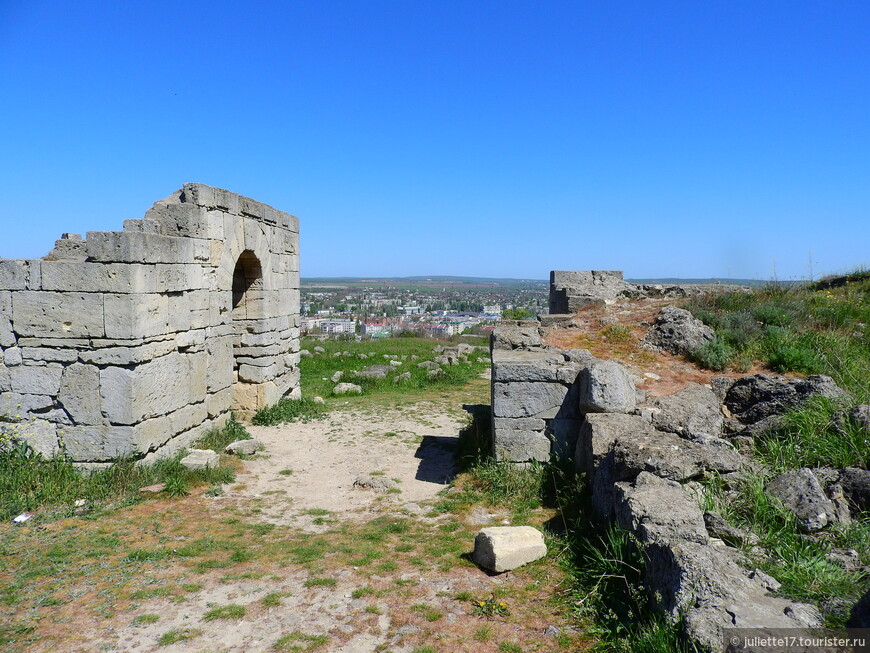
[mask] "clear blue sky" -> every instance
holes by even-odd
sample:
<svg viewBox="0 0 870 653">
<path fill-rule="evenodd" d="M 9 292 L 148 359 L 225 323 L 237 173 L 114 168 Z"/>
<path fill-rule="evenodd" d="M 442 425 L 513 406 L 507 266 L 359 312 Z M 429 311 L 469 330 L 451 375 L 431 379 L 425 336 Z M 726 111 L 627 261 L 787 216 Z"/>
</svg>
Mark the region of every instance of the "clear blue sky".
<svg viewBox="0 0 870 653">
<path fill-rule="evenodd" d="M 870 7 L 868 2 L 663 2 L 378 0 L 273 2 L 0 0 L 0 257 L 42 257 L 63 231 L 116 230 L 186 182 L 197 181 L 239 192 L 299 216 L 302 226 L 302 276 L 389 276 L 431 274 L 546 278 L 550 269 L 624 269 L 627 276 L 799 278 L 842 270 L 870 263 Z"/>
</svg>

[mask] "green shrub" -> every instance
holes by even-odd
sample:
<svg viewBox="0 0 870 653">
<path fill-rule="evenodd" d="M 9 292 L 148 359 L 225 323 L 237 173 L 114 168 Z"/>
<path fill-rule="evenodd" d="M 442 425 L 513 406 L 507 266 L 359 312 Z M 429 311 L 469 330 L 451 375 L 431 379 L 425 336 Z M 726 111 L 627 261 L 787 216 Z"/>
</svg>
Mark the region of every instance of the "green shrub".
<svg viewBox="0 0 870 653">
<path fill-rule="evenodd" d="M 734 354 L 733 350 L 728 346 L 722 338 L 717 335 L 712 340 L 705 343 L 691 353 L 690 358 L 704 368 L 717 371 L 726 369 Z"/>
</svg>

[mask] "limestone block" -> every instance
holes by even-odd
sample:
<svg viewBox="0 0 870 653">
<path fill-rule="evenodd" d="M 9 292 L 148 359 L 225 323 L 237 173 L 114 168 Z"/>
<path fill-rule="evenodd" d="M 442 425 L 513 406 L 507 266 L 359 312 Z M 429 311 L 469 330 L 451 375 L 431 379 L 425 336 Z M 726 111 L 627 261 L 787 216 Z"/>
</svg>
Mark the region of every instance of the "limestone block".
<svg viewBox="0 0 870 653">
<path fill-rule="evenodd" d="M 280 341 L 280 334 L 276 332 L 270 332 L 253 334 L 253 333 L 244 332 L 240 336 L 240 342 L 243 347 L 265 347 L 276 344 Z"/>
<path fill-rule="evenodd" d="M 104 421 L 101 411 L 100 376 L 98 368 L 93 366 L 77 363 L 67 367 L 63 370 L 58 398 L 59 402 L 70 416 L 76 425 L 102 425 Z"/>
<path fill-rule="evenodd" d="M 188 367 L 188 377 L 186 383 L 188 390 L 188 394 L 191 402 L 200 402 L 204 401 L 207 393 L 208 369 L 209 363 L 207 352 L 203 351 L 191 353 L 185 356 Z"/>
<path fill-rule="evenodd" d="M 205 401 L 184 406 L 170 415 L 171 432 L 174 434 L 182 433 L 191 429 L 205 422 L 208 416 Z"/>
<path fill-rule="evenodd" d="M 249 198 L 240 196 L 239 199 L 239 213 L 245 216 L 249 216 L 253 218 L 258 218 L 262 219 L 265 215 L 265 205 Z"/>
<path fill-rule="evenodd" d="M 157 280 L 157 288 L 159 292 L 181 292 L 191 290 L 205 289 L 206 287 L 203 267 L 198 264 L 159 264 L 154 266 Z"/>
<path fill-rule="evenodd" d="M 234 193 L 222 189 L 212 188 L 214 206 L 222 209 L 231 214 L 238 214 L 240 210 L 239 206 L 240 202 L 240 196 Z"/>
<path fill-rule="evenodd" d="M 493 455 L 497 461 L 514 462 L 540 461 L 544 462 L 550 460 L 551 442 L 542 431 L 528 431 L 508 429 L 496 430 L 493 436 Z"/>
<path fill-rule="evenodd" d="M 84 462 L 108 461 L 121 457 L 129 456 L 134 453 L 133 438 L 133 426 L 95 426 L 86 425 L 61 428 L 59 434 L 68 455 L 72 460 Z"/>
<path fill-rule="evenodd" d="M 492 379 L 499 382 L 553 382 L 571 384 L 576 380 L 581 368 L 581 363 L 567 360 L 562 352 L 543 351 L 509 350 L 496 349 L 492 353 Z"/>
<path fill-rule="evenodd" d="M 144 418 L 154 417 L 172 412 L 190 403 L 191 397 L 191 367 L 187 356 L 177 353 L 173 353 L 139 365 L 131 369 L 119 367 L 109 367 L 100 371 L 100 379 L 102 402 L 102 410 L 113 424 L 134 424 Z M 205 398 L 204 388 L 200 400 Z"/>
<path fill-rule="evenodd" d="M 546 556 L 547 550 L 542 533 L 531 526 L 520 526 L 518 527 L 491 527 L 483 529 L 476 535 L 473 559 L 477 564 L 485 568 L 498 573 L 511 570 Z"/>
<path fill-rule="evenodd" d="M 59 364 L 50 364 L 42 366 L 22 365 L 9 369 L 12 388 L 15 393 L 56 396 L 59 390 L 63 366 Z"/>
<path fill-rule="evenodd" d="M 547 426 L 547 420 L 540 418 L 507 418 L 497 417 L 493 419 L 493 426 L 496 430 L 505 429 L 540 431 L 543 432 Z"/>
<path fill-rule="evenodd" d="M 17 418 L 22 418 L 31 413 L 48 409 L 54 405 L 54 399 L 50 396 L 42 394 L 22 394 L 10 391 L 0 393 L 0 415 L 5 415 Z M 10 379 L 10 389 L 11 391 L 11 377 Z"/>
<path fill-rule="evenodd" d="M 104 333 L 103 298 L 100 294 L 72 292 L 25 291 L 13 294 L 12 299 L 15 330 L 20 337 L 49 338 L 75 338 L 102 337 Z"/>
<path fill-rule="evenodd" d="M 36 348 L 30 347 L 23 347 L 20 349 L 23 361 L 37 361 L 67 363 L 75 362 L 78 358 L 78 354 L 75 350 L 69 349 Z"/>
<path fill-rule="evenodd" d="M 227 336 L 209 338 L 206 342 L 208 357 L 207 380 L 207 390 L 211 392 L 228 388 L 232 383 L 233 358 L 232 351 L 232 338 Z"/>
<path fill-rule="evenodd" d="M 175 336 L 176 346 L 180 349 L 185 349 L 205 345 L 205 329 L 200 329 L 196 330 L 186 331 L 178 334 Z"/>
<path fill-rule="evenodd" d="M 227 387 L 208 394 L 206 402 L 207 412 L 209 417 L 215 417 L 231 409 L 233 394 L 232 387 Z"/>
<path fill-rule="evenodd" d="M 0 290 L 40 290 L 40 261 L 36 260 L 10 259 L 0 259 Z"/>
<path fill-rule="evenodd" d="M 149 233 L 161 233 L 161 225 L 157 220 L 151 219 L 147 219 L 147 213 L 146 218 L 140 219 L 128 219 L 123 221 L 123 230 L 125 231 Z"/>
<path fill-rule="evenodd" d="M 59 452 L 59 448 L 56 424 L 42 419 L 29 419 L 17 424 L 11 425 L 0 423 L 0 433 L 3 433 L 5 427 L 7 433 L 18 439 L 23 439 L 38 453 L 46 457 L 53 457 Z"/>
<path fill-rule="evenodd" d="M 8 367 L 20 366 L 23 361 L 23 356 L 21 348 L 17 347 L 12 347 L 3 351 L 3 363 Z"/>
<path fill-rule="evenodd" d="M 100 262 L 139 263 L 193 263 L 193 247 L 188 238 L 167 236 L 158 234 L 130 232 L 88 232 L 86 241 L 89 260 Z"/>
<path fill-rule="evenodd" d="M 190 449 L 188 454 L 180 461 L 183 466 L 192 471 L 197 471 L 212 468 L 219 466 L 220 459 L 219 454 L 211 450 Z"/>
<path fill-rule="evenodd" d="M 265 397 L 265 389 L 263 384 L 254 384 L 237 382 L 232 385 L 232 410 L 253 412 L 266 406 Z"/>
<path fill-rule="evenodd" d="M 0 364 L 0 393 L 6 393 L 11 391 L 11 381 L 8 369 L 1 361 Z"/>
<path fill-rule="evenodd" d="M 156 203 L 145 213 L 145 218 L 160 224 L 161 232 L 167 235 L 194 238 L 207 238 L 211 237 L 208 223 L 205 219 L 205 211 L 194 203 L 177 203 L 164 200 Z"/>
<path fill-rule="evenodd" d="M 44 261 L 42 265 L 43 290 L 70 292 L 90 292 L 133 293 L 154 292 L 158 289 L 154 267 L 140 264 L 106 263 L 69 261 Z"/>
<path fill-rule="evenodd" d="M 60 239 L 55 241 L 55 246 L 43 260 L 69 260 L 84 261 L 87 257 L 87 252 L 86 243 L 81 240 L 76 240 Z"/>
<path fill-rule="evenodd" d="M 135 295 L 107 294 L 104 296 L 105 316 L 105 332 L 107 338 L 140 338 L 166 334 L 169 330 L 168 298 L 165 294 L 139 294 Z"/>
<path fill-rule="evenodd" d="M 77 354 L 81 362 L 98 365 L 118 365 L 123 366 L 146 362 L 167 354 L 175 350 L 176 345 L 174 340 L 169 339 L 143 344 L 137 344 L 129 346 L 107 347 L 101 347 L 93 349 L 84 349 Z"/>
<path fill-rule="evenodd" d="M 40 338 L 28 337 L 22 337 L 18 339 L 18 345 L 24 348 L 39 348 L 44 347 L 48 348 L 81 350 L 91 347 L 94 340 L 84 338 L 44 337 Z"/>
<path fill-rule="evenodd" d="M 616 483 L 614 489 L 615 517 L 620 528 L 637 533 L 643 542 L 672 542 L 685 540 L 706 544 L 709 540 L 703 516 L 695 497 L 691 496 L 679 483 L 663 479 L 646 472 L 641 472 L 633 483 Z"/>
<path fill-rule="evenodd" d="M 133 427 L 133 446 L 136 452 L 141 453 L 146 453 L 161 447 L 174 436 L 177 432 L 173 431 L 170 416 L 167 415 L 141 421 Z"/>
<path fill-rule="evenodd" d="M 274 379 L 278 371 L 278 366 L 273 363 L 266 367 L 244 364 L 240 364 L 238 370 L 239 380 L 248 383 L 262 383 L 266 381 Z"/>
<path fill-rule="evenodd" d="M 628 374 L 623 367 L 614 361 L 596 360 L 583 370 L 579 377 L 580 409 L 582 413 L 610 412 L 627 413 L 632 411 L 636 404 L 636 394 L 635 387 Z"/>
<path fill-rule="evenodd" d="M 556 417 L 560 412 L 569 393 L 566 385 L 555 383 L 519 382 L 515 383 L 504 383 L 494 382 L 492 391 L 493 413 L 494 417 L 528 417 L 551 418 Z M 566 411 L 571 408 L 566 406 Z"/>
<path fill-rule="evenodd" d="M 8 291 L 0 291 L 0 348 L 5 348 L 13 346 L 16 342 L 16 337 L 11 323 L 12 315 L 12 294 Z"/>
</svg>

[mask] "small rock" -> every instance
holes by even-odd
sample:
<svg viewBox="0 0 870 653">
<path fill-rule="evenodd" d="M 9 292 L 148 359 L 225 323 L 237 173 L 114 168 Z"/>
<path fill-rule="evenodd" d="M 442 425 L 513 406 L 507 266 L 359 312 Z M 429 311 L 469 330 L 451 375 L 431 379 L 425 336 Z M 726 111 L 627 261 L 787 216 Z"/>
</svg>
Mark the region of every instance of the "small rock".
<svg viewBox="0 0 870 653">
<path fill-rule="evenodd" d="M 227 445 L 224 451 L 228 454 L 243 455 L 253 455 L 258 451 L 264 448 L 264 446 L 262 442 L 256 439 L 250 439 L 246 440 L 240 440 Z"/>
<path fill-rule="evenodd" d="M 315 346 L 314 349 L 315 352 L 320 353 L 325 353 L 325 349 L 323 347 L 319 346 Z"/>
<path fill-rule="evenodd" d="M 304 349 L 299 352 L 300 357 L 312 357 L 312 353 L 308 350 Z"/>
<path fill-rule="evenodd" d="M 406 380 L 411 378 L 411 373 L 409 372 L 404 372 L 394 377 L 393 382 L 394 383 L 399 383 Z"/>
<path fill-rule="evenodd" d="M 834 548 L 824 556 L 829 561 L 839 565 L 848 571 L 853 571 L 857 569 L 860 564 L 860 556 L 857 550 L 846 548 Z"/>
<path fill-rule="evenodd" d="M 338 383 L 342 377 L 344 373 L 343 371 L 336 371 L 331 377 L 331 381 L 334 383 Z"/>
<path fill-rule="evenodd" d="M 179 463 L 187 469 L 193 471 L 203 470 L 219 466 L 220 456 L 216 452 L 206 449 L 207 450 L 190 449 L 188 455 L 183 458 Z"/>
<path fill-rule="evenodd" d="M 806 533 L 821 530 L 836 519 L 837 509 L 825 494 L 818 480 L 809 468 L 789 471 L 774 478 L 767 486 L 766 491 L 773 496 L 779 499 L 787 509 L 793 512 L 797 518 L 798 526 Z"/>
<path fill-rule="evenodd" d="M 318 404 L 325 404 L 325 399 L 324 401 L 323 397 L 318 396 L 314 396 L 312 399 L 313 403 Z"/>
<path fill-rule="evenodd" d="M 165 483 L 159 483 L 153 485 L 145 486 L 140 488 L 139 492 L 143 494 L 156 494 L 164 491 L 165 487 Z"/>
</svg>

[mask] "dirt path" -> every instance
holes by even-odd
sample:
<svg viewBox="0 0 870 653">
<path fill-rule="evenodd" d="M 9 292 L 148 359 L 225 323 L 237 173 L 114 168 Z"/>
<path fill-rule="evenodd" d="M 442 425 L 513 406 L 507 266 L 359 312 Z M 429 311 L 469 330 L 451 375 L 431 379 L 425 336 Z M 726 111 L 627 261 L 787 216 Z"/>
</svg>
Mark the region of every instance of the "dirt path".
<svg viewBox="0 0 870 653">
<path fill-rule="evenodd" d="M 138 526 L 144 522 L 162 525 L 159 534 L 162 546 L 184 546 L 207 533 L 218 541 L 252 537 L 249 529 L 263 526 L 264 540 L 249 547 L 257 552 L 252 560 L 228 569 L 194 570 L 191 562 L 170 560 L 141 568 L 127 585 L 144 589 L 125 594 L 138 599 L 113 605 L 114 614 L 99 615 L 96 609 L 70 602 L 55 614 L 52 626 L 39 626 L 40 638 L 23 651 L 215 652 L 322 651 L 345 653 L 448 651 L 565 650 L 555 639 L 553 608 L 548 604 L 553 582 L 545 570 L 542 578 L 516 572 L 491 577 L 462 557 L 473 547 L 473 534 L 480 525 L 458 523 L 455 516 L 431 513 L 431 503 L 453 476 L 453 450 L 468 415 L 454 406 L 434 401 L 389 408 L 334 411 L 324 420 L 273 427 L 250 427 L 251 433 L 266 444 L 263 453 L 244 462 L 235 482 L 220 496 L 194 495 L 180 502 L 163 501 L 136 506 L 123 518 Z M 471 597 L 483 599 L 499 596 L 511 604 L 511 618 L 488 618 L 477 612 Z M 385 492 L 353 486 L 360 477 L 394 486 Z M 229 605 L 244 615 L 210 620 L 208 612 Z M 339 552 L 359 546 L 359 562 L 340 560 Z M 378 533 L 372 524 L 387 524 Z M 500 524 L 503 515 L 491 515 Z"/>
</svg>

